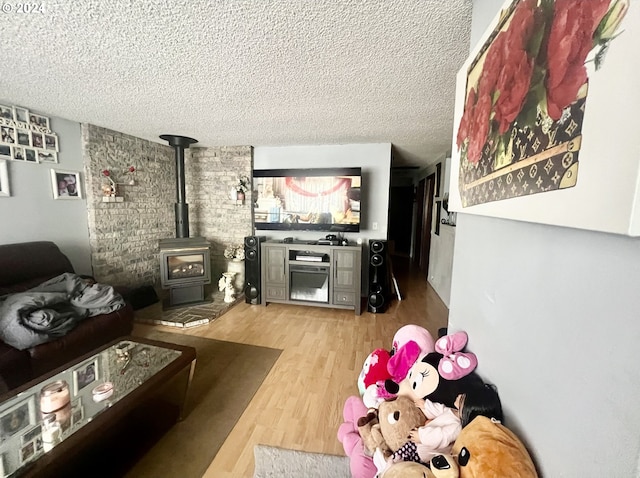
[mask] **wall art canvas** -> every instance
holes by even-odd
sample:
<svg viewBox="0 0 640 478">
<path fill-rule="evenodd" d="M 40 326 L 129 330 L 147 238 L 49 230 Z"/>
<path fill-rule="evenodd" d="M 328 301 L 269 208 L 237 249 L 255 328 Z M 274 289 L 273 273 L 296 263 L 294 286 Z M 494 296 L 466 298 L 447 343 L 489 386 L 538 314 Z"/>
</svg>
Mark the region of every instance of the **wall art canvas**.
<svg viewBox="0 0 640 478">
<path fill-rule="evenodd" d="M 514 0 L 505 4 L 458 74 L 452 155 L 450 206 L 453 211 L 640 236 L 639 198 L 640 157 L 634 140 L 635 106 L 640 105 L 640 97 L 634 84 L 640 68 L 635 50 L 640 41 L 640 9 L 625 0 Z"/>
</svg>

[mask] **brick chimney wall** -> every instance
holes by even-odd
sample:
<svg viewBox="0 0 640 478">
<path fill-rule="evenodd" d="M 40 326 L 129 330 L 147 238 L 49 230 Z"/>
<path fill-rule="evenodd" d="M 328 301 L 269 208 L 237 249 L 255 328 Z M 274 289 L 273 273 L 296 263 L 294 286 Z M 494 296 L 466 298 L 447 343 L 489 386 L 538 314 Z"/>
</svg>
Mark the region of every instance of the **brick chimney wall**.
<svg viewBox="0 0 640 478">
<path fill-rule="evenodd" d="M 82 134 L 86 189 L 93 273 L 98 281 L 132 287 L 149 284 L 159 287 L 158 240 L 175 236 L 174 205 L 176 201 L 175 156 L 172 147 L 88 124 L 82 124 Z M 186 198 L 189 207 L 190 236 L 205 236 L 211 244 L 212 277 L 214 285 L 226 266 L 223 251 L 228 243 L 242 243 L 243 237 L 252 233 L 250 193 L 243 206 L 238 206 L 230 197 L 231 189 L 241 175 L 251 176 L 252 150 L 250 146 L 233 147 L 205 148 L 190 147 L 185 153 Z M 117 183 L 123 202 L 103 202 L 102 186 L 105 180 L 101 172 L 107 168 Z M 124 173 L 130 166 L 136 167 L 135 185 L 126 184 L 131 176 Z"/>
</svg>

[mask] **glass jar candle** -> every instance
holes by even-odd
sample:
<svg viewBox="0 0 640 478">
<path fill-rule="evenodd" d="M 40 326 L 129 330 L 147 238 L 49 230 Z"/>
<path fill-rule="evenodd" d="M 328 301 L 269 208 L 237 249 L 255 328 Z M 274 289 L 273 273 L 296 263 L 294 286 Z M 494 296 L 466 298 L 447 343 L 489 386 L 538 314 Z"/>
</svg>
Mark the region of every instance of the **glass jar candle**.
<svg viewBox="0 0 640 478">
<path fill-rule="evenodd" d="M 50 451 L 56 444 L 60 443 L 61 439 L 61 435 L 62 431 L 60 425 L 56 420 L 55 414 L 46 414 L 43 416 L 42 427 L 42 438 L 43 448 L 45 452 Z"/>
<path fill-rule="evenodd" d="M 41 389 L 40 396 L 40 409 L 43 414 L 53 413 L 63 408 L 70 403 L 70 393 L 68 383 L 64 380 L 59 380 L 46 385 Z"/>
</svg>

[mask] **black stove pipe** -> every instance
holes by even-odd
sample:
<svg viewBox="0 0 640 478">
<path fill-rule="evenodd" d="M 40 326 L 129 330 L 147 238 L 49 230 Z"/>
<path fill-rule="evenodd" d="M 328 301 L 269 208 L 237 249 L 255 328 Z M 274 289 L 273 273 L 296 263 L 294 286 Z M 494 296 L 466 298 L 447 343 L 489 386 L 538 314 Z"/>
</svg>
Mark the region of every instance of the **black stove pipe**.
<svg viewBox="0 0 640 478">
<path fill-rule="evenodd" d="M 188 205 L 186 202 L 185 183 L 184 154 L 184 150 L 192 144 L 198 142 L 195 139 L 183 136 L 171 135 L 160 135 L 160 138 L 168 142 L 175 150 L 176 166 L 176 176 L 177 202 L 175 205 L 176 238 L 189 238 L 189 228 Z"/>
</svg>

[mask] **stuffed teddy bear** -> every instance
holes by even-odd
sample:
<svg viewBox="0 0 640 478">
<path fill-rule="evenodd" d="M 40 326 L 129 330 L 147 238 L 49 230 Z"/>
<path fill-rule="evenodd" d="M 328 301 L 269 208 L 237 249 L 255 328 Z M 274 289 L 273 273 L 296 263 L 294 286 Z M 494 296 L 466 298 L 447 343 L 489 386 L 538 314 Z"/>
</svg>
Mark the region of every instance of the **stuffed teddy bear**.
<svg viewBox="0 0 640 478">
<path fill-rule="evenodd" d="M 452 454 L 456 456 L 460 471 L 459 478 L 477 478 L 498 477 L 521 478 L 537 478 L 538 476 L 533 462 L 523 443 L 508 429 L 498 422 L 483 416 L 477 416 L 463 429 L 454 443 Z"/>
<path fill-rule="evenodd" d="M 414 462 L 399 462 L 392 465 L 380 475 L 380 478 L 434 478 L 434 475 L 428 467 L 420 463 Z"/>
<path fill-rule="evenodd" d="M 365 416 L 360 418 L 357 423 L 359 433 L 363 441 L 366 454 L 371 455 L 377 450 L 380 450 L 385 456 L 389 456 L 393 453 L 382 434 L 376 410 L 372 410 Z"/>
<path fill-rule="evenodd" d="M 375 447 L 369 447 L 368 450 L 372 455 L 379 447 L 387 457 L 402 447 L 408 440 L 409 431 L 425 424 L 426 418 L 420 409 L 416 407 L 413 401 L 406 397 L 398 397 L 381 403 L 376 413 L 370 413 L 358 421 L 358 430 L 365 444 L 375 444 Z"/>
<path fill-rule="evenodd" d="M 454 458 L 450 455 L 439 455 L 430 460 L 430 468 L 418 462 L 406 461 L 394 463 L 382 474 L 380 478 L 459 478 L 459 468 Z"/>
<path fill-rule="evenodd" d="M 380 475 L 396 461 L 408 461 L 417 459 L 416 444 L 410 441 L 408 437 L 411 430 L 424 425 L 426 418 L 420 409 L 407 397 L 398 397 L 381 403 L 378 409 L 372 411 L 358 421 L 358 430 L 365 446 L 365 453 L 368 455 L 373 453 L 373 461 Z"/>
</svg>

